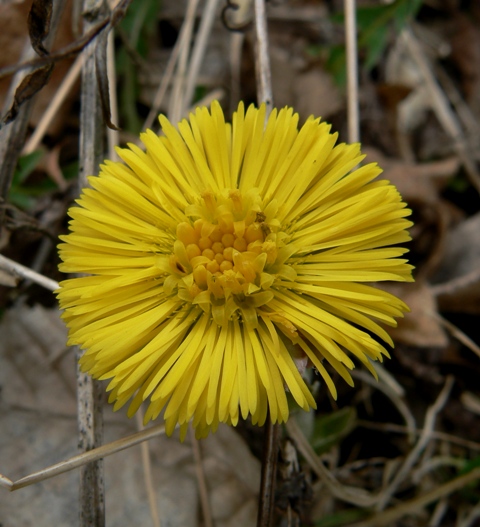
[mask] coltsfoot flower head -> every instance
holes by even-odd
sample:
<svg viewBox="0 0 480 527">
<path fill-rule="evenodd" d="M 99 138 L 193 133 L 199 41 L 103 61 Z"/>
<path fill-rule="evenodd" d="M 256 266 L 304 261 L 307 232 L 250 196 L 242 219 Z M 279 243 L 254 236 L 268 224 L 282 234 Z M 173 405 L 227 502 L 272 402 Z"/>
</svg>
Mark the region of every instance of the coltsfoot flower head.
<svg viewBox="0 0 480 527">
<path fill-rule="evenodd" d="M 409 212 L 395 187 L 385 180 L 375 180 L 381 171 L 374 163 L 355 169 L 363 158 L 358 145 L 337 144 L 328 124 L 312 117 L 298 130 L 298 115 L 288 108 L 272 112 L 265 125 L 265 107 L 246 109 L 241 102 L 231 124 L 226 123 L 220 105 L 215 101 L 210 108 L 199 108 L 175 129 L 164 116 L 160 117 L 164 137 L 148 131 L 141 136 L 146 152 L 133 145 L 117 150 L 124 163 L 107 161 L 71 210 L 70 232 L 59 246 L 62 272 L 89 274 L 63 281 L 57 295 L 69 330 L 69 343 L 86 350 L 80 366 L 96 378 L 110 380 L 108 388 L 115 410 L 130 401 L 128 415 L 133 415 L 145 399 L 149 400 L 145 421 L 156 418 L 163 410 L 168 434 L 179 424 L 183 436 L 191 420 L 200 438 L 223 422 L 236 425 L 241 416 L 263 425 L 268 411 L 273 422 L 285 422 L 289 413 L 286 390 L 305 411 L 316 404 L 294 361 L 302 356 L 320 373 L 334 398 L 337 391 L 330 375 L 334 369 L 350 384 L 354 357 L 375 374 L 370 362 L 388 355 L 379 339 L 393 344 L 379 322 L 390 325 L 408 309 L 398 298 L 365 283 L 386 280 L 411 281 L 411 268 L 401 256 L 407 251 L 397 245 L 408 241 Z"/>
</svg>

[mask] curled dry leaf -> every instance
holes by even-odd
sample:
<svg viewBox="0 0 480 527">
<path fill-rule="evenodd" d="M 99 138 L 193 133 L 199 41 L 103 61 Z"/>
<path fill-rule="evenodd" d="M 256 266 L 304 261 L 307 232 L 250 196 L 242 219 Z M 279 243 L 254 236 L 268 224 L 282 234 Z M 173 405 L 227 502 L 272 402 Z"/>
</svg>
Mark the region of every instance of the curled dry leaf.
<svg viewBox="0 0 480 527">
<path fill-rule="evenodd" d="M 438 310 L 435 297 L 429 285 L 418 281 L 414 284 L 386 284 L 382 284 L 382 288 L 402 298 L 410 308 L 411 312 L 406 314 L 404 319 L 399 319 L 397 327 L 387 329 L 395 342 L 404 344 L 415 347 L 434 348 L 443 348 L 447 346 L 448 342 L 448 338 L 441 324 L 435 316 Z"/>
<path fill-rule="evenodd" d="M 34 0 L 31 7 L 28 18 L 28 27 L 31 44 L 36 53 L 41 56 L 48 55 L 48 51 L 44 47 L 43 42 L 49 33 L 52 12 L 53 0 Z"/>
</svg>

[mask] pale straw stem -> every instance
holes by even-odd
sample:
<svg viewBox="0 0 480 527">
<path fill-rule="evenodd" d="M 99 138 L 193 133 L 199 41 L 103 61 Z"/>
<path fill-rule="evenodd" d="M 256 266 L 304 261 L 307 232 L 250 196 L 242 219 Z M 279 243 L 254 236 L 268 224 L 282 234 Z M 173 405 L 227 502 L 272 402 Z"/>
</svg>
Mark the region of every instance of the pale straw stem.
<svg viewBox="0 0 480 527">
<path fill-rule="evenodd" d="M 348 125 L 348 143 L 358 143 L 360 139 L 358 87 L 358 68 L 357 45 L 356 14 L 355 0 L 344 0 L 345 22 L 346 46 L 347 84 L 347 103 Z"/>
<path fill-rule="evenodd" d="M 0 254 L 0 269 L 16 277 L 30 280 L 51 291 L 55 291 L 59 288 L 59 284 L 55 281 L 24 266 Z"/>
<path fill-rule="evenodd" d="M 164 425 L 162 424 L 144 430 L 85 452 L 53 465 L 13 482 L 10 488 L 13 491 L 45 480 L 74 469 L 99 460 L 158 436 L 164 434 Z M 7 484 L 9 480 L 3 476 Z"/>
<path fill-rule="evenodd" d="M 30 153 L 36 150 L 40 144 L 46 132 L 66 98 L 79 78 L 82 67 L 83 59 L 83 55 L 81 55 L 75 60 L 61 84 L 55 93 L 55 95 L 48 106 L 30 138 L 24 147 L 22 154 L 25 155 Z"/>
<path fill-rule="evenodd" d="M 117 83 L 115 64 L 114 29 L 112 29 L 108 35 L 107 48 L 107 72 L 109 88 L 109 94 L 111 113 L 111 121 L 118 126 L 119 121 L 118 102 L 116 85 Z M 107 127 L 108 158 L 113 161 L 119 160 L 118 156 L 115 149 L 119 143 L 119 130 L 115 130 Z"/>
<path fill-rule="evenodd" d="M 268 117 L 273 107 L 273 100 L 271 80 L 271 72 L 269 55 L 268 50 L 268 37 L 266 17 L 265 0 L 254 0 L 255 24 L 255 66 L 257 86 L 257 94 L 258 104 L 265 103 L 267 111 L 266 116 Z"/>
<path fill-rule="evenodd" d="M 205 527 L 213 527 L 213 522 L 205 474 L 199 440 L 195 438 L 193 427 L 189 427 L 189 432 L 194 459 L 195 471 L 198 485 L 203 518 Z"/>
<path fill-rule="evenodd" d="M 144 442 L 140 443 L 142 464 L 144 473 L 144 478 L 145 484 L 153 527 L 160 527 L 160 520 L 158 510 L 155 490 L 153 480 L 150 451 L 148 442 Z M 144 431 L 142 413 L 139 409 L 136 414 L 136 418 L 137 426 L 140 431 Z"/>
<path fill-rule="evenodd" d="M 210 36 L 211 36 L 213 23 L 215 19 L 219 0 L 207 0 L 205 7 L 204 7 L 200 26 L 194 43 L 192 55 L 189 64 L 188 73 L 184 97 L 184 106 L 187 107 L 191 105 L 199 71 L 202 64 Z"/>
<path fill-rule="evenodd" d="M 185 17 L 182 28 L 183 37 L 181 40 L 181 47 L 175 76 L 168 115 L 170 120 L 175 123 L 179 121 L 184 113 L 184 109 L 186 105 L 185 100 L 186 73 L 187 69 L 190 47 L 190 43 L 192 38 L 194 22 L 197 8 L 199 0 L 189 0 Z"/>
</svg>

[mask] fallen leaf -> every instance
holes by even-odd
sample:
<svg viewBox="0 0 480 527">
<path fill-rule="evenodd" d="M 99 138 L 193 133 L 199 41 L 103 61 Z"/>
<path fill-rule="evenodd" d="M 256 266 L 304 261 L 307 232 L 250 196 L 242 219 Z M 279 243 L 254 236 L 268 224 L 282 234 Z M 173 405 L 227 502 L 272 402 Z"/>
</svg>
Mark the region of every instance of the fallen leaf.
<svg viewBox="0 0 480 527">
<path fill-rule="evenodd" d="M 398 319 L 398 326 L 393 328 L 386 328 L 394 341 L 400 343 L 416 347 L 433 348 L 444 348 L 448 343 L 448 338 L 441 323 L 433 316 L 437 311 L 436 299 L 428 284 L 421 282 L 417 282 L 409 285 L 392 283 L 382 284 L 381 288 L 386 290 L 401 298 L 410 307 L 410 312 L 406 314 L 403 319 Z"/>
</svg>

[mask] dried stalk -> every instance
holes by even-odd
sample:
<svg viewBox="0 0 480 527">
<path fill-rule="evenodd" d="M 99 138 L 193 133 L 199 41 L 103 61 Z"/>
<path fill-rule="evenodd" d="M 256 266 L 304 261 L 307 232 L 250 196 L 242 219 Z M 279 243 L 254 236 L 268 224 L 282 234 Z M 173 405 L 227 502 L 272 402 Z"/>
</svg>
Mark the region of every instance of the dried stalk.
<svg viewBox="0 0 480 527">
<path fill-rule="evenodd" d="M 372 507 L 376 502 L 378 498 L 361 488 L 342 485 L 321 461 L 299 427 L 294 418 L 290 418 L 286 426 L 288 433 L 294 442 L 299 451 L 313 470 L 328 489 L 332 495 L 341 500 L 361 507 Z"/>
<path fill-rule="evenodd" d="M 269 417 L 265 426 L 264 449 L 263 454 L 258 516 L 257 517 L 257 527 L 269 527 L 273 524 L 272 520 L 275 498 L 275 486 L 277 467 L 278 451 L 281 433 L 281 427 L 276 423 L 272 423 Z"/>
<path fill-rule="evenodd" d="M 198 485 L 203 518 L 205 527 L 213 527 L 213 522 L 205 475 L 202 459 L 200 444 L 196 438 L 192 426 L 189 429 L 189 434 L 194 458 L 195 470 Z"/>
<path fill-rule="evenodd" d="M 263 455 L 257 527 L 269 527 L 272 523 L 272 517 L 274 505 L 274 499 L 280 428 L 279 424 L 273 424 L 269 415 L 265 427 L 264 450 Z M 254 0 L 255 22 L 254 26 L 255 38 L 255 64 L 258 104 L 265 103 L 267 119 L 273 107 L 273 102 L 270 61 L 268 53 L 268 37 L 265 4 L 265 0 Z"/>
<path fill-rule="evenodd" d="M 420 437 L 417 443 L 405 460 L 403 464 L 396 474 L 394 478 L 380 496 L 376 508 L 378 510 L 382 510 L 388 503 L 398 487 L 406 478 L 424 450 L 430 440 L 435 424 L 436 417 L 446 403 L 448 399 L 454 381 L 452 377 L 448 377 L 446 382 L 436 401 L 428 410 L 426 414 L 424 428 Z"/>
<path fill-rule="evenodd" d="M 81 54 L 73 64 L 61 84 L 47 108 L 36 128 L 23 149 L 23 154 L 29 154 L 38 148 L 47 130 L 73 86 L 78 79 L 82 68 L 83 57 Z"/>
<path fill-rule="evenodd" d="M 347 104 L 348 126 L 348 142 L 353 143 L 360 142 L 359 110 L 358 91 L 358 69 L 357 46 L 356 16 L 355 7 L 355 0 L 344 0 L 345 22 L 346 46 L 347 85 Z"/>
<path fill-rule="evenodd" d="M 408 406 L 402 398 L 388 385 L 384 382 L 378 382 L 374 378 L 364 371 L 360 370 L 352 372 L 353 377 L 362 381 L 385 394 L 392 402 L 405 421 L 406 426 L 409 432 L 408 433 L 410 441 L 414 440 L 416 427 L 415 420 Z"/>
<path fill-rule="evenodd" d="M 97 173 L 99 164 L 104 158 L 104 129 L 95 69 L 95 42 L 91 42 L 83 51 L 84 59 L 82 71 L 80 127 L 80 150 L 79 154 L 80 164 L 79 182 L 80 188 L 87 186 L 87 176 Z M 101 445 L 103 438 L 103 419 L 102 410 L 103 390 L 98 381 L 94 381 L 89 375 L 81 372 L 77 365 L 78 420 L 80 449 L 86 451 L 94 449 Z M 103 527 L 105 523 L 103 468 L 103 462 L 99 459 L 82 467 L 80 477 L 80 527 Z M 101 0 L 83 0 L 84 32 L 88 32 L 96 23 L 105 18 L 106 4 Z M 81 355 L 81 350 L 76 350 L 77 362 Z"/>
<path fill-rule="evenodd" d="M 0 254 L 0 269 L 16 277 L 27 279 L 32 281 L 51 291 L 55 291 L 59 288 L 59 284 L 55 281 L 28 268 Z"/>
<path fill-rule="evenodd" d="M 204 8 L 198 33 L 196 37 L 191 58 L 189 64 L 185 92 L 183 100 L 185 109 L 189 107 L 191 103 L 199 72 L 211 34 L 212 27 L 216 14 L 219 0 L 207 0 Z"/>
<path fill-rule="evenodd" d="M 32 485 L 80 467 L 84 467 L 86 464 L 94 462 L 158 436 L 164 434 L 164 425 L 162 424 L 141 431 L 121 439 L 109 443 L 92 450 L 82 453 L 71 458 L 31 474 L 14 482 L 5 476 L 0 475 L 0 484 L 12 491 Z"/>
<path fill-rule="evenodd" d="M 170 120 L 175 123 L 179 121 L 184 114 L 186 105 L 184 96 L 186 81 L 186 74 L 188 62 L 190 44 L 192 37 L 194 23 L 196 11 L 198 6 L 199 0 L 189 0 L 185 17 L 182 27 L 182 31 L 181 40 L 182 46 L 179 52 L 179 56 L 168 115 Z"/>
<path fill-rule="evenodd" d="M 350 525 L 350 527 L 377 527 L 390 525 L 394 525 L 395 521 L 408 514 L 411 514 L 430 504 L 463 488 L 472 482 L 480 479 L 480 468 L 477 468 L 462 476 L 456 478 L 443 485 L 437 487 L 431 491 L 423 494 L 419 497 L 377 514 L 369 518 L 364 522 L 355 523 Z"/>
<path fill-rule="evenodd" d="M 443 127 L 452 140 L 456 152 L 461 160 L 467 174 L 473 186 L 480 192 L 480 175 L 473 160 L 467 151 L 466 143 L 462 129 L 456 115 L 452 109 L 448 100 L 435 78 L 429 63 L 421 47 L 412 32 L 408 29 L 404 29 L 401 35 L 402 40 L 416 64 L 430 93 L 432 108 Z"/>
<path fill-rule="evenodd" d="M 142 463 L 144 474 L 144 478 L 152 521 L 153 527 L 160 527 L 160 520 L 156 500 L 156 495 L 153 481 L 149 446 L 147 442 L 140 443 Z M 140 431 L 144 431 L 143 422 L 143 412 L 137 411 L 136 418 L 137 426 Z"/>
<path fill-rule="evenodd" d="M 254 0 L 255 24 L 255 66 L 257 86 L 257 98 L 259 104 L 265 103 L 267 111 L 266 116 L 268 117 L 273 107 L 273 99 L 271 81 L 271 74 L 270 61 L 268 51 L 268 36 L 266 18 L 265 0 Z"/>
</svg>

